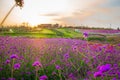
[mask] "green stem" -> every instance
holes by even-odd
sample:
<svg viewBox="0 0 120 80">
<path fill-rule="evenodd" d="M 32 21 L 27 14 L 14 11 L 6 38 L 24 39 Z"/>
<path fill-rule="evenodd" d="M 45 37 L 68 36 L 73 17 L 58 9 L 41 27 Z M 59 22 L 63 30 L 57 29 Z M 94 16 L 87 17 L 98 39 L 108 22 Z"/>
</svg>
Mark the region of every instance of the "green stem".
<svg viewBox="0 0 120 80">
<path fill-rule="evenodd" d="M 45 75 L 45 73 L 44 68 L 42 66 L 42 70 Z"/>
<path fill-rule="evenodd" d="M 69 59 L 70 62 L 74 68 L 75 69 L 77 69 L 71 60 Z"/>
<path fill-rule="evenodd" d="M 14 58 L 12 61 L 12 65 L 11 68 L 12 66 L 11 71 L 11 78 L 13 78 L 13 73 L 14 69 L 13 65 L 14 67 Z"/>
<path fill-rule="evenodd" d="M 38 72 L 37 74 L 38 70 L 36 68 L 36 75 L 35 80 L 37 80 L 37 78 Z"/>
<path fill-rule="evenodd" d="M 61 80 L 62 80 L 61 71 L 62 70 L 58 70 L 59 75 L 60 79 Z"/>
</svg>

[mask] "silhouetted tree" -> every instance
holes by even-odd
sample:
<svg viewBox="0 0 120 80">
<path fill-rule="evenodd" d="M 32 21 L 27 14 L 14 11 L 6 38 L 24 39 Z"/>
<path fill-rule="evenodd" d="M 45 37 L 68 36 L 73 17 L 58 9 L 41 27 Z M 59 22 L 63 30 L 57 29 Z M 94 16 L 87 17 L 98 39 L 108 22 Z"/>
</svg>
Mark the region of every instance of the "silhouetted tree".
<svg viewBox="0 0 120 80">
<path fill-rule="evenodd" d="M 117 30 L 120 30 L 118 26 Z"/>
<path fill-rule="evenodd" d="M 17 6 L 22 7 L 23 7 L 24 1 L 22 0 L 15 0 Z"/>
<path fill-rule="evenodd" d="M 15 7 L 16 5 L 20 7 L 20 8 L 23 7 L 24 2 L 22 1 L 24 0 L 15 0 L 15 4 L 14 4 L 6 15 L 3 19 L 1 23 L 0 22 L 0 26 L 4 27 L 2 25 L 5 21 L 9 15 Z"/>
</svg>

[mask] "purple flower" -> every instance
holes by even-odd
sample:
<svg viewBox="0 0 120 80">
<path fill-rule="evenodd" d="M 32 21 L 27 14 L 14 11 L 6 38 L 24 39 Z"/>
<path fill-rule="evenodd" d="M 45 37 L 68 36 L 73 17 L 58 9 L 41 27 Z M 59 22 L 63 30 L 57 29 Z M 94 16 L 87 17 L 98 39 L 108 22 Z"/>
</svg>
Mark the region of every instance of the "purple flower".
<svg viewBox="0 0 120 80">
<path fill-rule="evenodd" d="M 0 71 L 4 70 L 2 69 L 4 68 L 0 67 Z"/>
<path fill-rule="evenodd" d="M 57 73 L 56 72 L 52 72 L 52 75 L 56 75 Z"/>
<path fill-rule="evenodd" d="M 27 75 L 30 75 L 32 73 L 30 72 L 26 72 Z"/>
<path fill-rule="evenodd" d="M 15 80 L 15 78 L 8 78 L 8 80 Z"/>
<path fill-rule="evenodd" d="M 77 46 L 73 46 L 72 48 L 74 52 L 75 51 L 77 50 Z"/>
<path fill-rule="evenodd" d="M 75 74 L 71 73 L 67 76 L 73 80 L 75 79 L 74 75 Z"/>
<path fill-rule="evenodd" d="M 102 76 L 102 72 L 98 71 L 100 72 L 95 72 L 94 75 L 95 79 L 97 77 L 101 77 Z"/>
<path fill-rule="evenodd" d="M 36 61 L 31 65 L 34 66 L 42 67 L 42 65 L 39 61 Z"/>
<path fill-rule="evenodd" d="M 114 64 L 113 67 L 118 67 L 118 64 Z"/>
<path fill-rule="evenodd" d="M 19 69 L 20 68 L 20 64 L 19 63 L 15 63 L 17 64 L 14 64 L 14 69 Z"/>
<path fill-rule="evenodd" d="M 120 78 L 120 72 L 117 73 L 119 78 Z"/>
<path fill-rule="evenodd" d="M 93 72 L 89 71 L 88 70 L 87 75 L 91 75 L 92 73 Z"/>
<path fill-rule="evenodd" d="M 45 80 L 49 78 L 45 75 L 41 76 L 40 75 L 39 80 Z"/>
<path fill-rule="evenodd" d="M 10 60 L 8 58 L 5 63 L 8 64 L 10 63 Z"/>
<path fill-rule="evenodd" d="M 99 67 L 99 71 L 104 72 L 105 72 L 111 69 L 111 64 L 105 64 L 107 65 L 103 65 Z"/>
<path fill-rule="evenodd" d="M 115 78 L 111 79 L 114 80 L 118 80 Z"/>
<path fill-rule="evenodd" d="M 66 60 L 70 57 L 69 54 L 70 53 L 66 53 L 65 55 L 64 53 L 64 59 Z"/>
<path fill-rule="evenodd" d="M 17 54 L 13 54 L 9 57 L 12 59 L 17 59 L 18 57 L 18 55 Z"/>
<path fill-rule="evenodd" d="M 120 43 L 117 45 L 120 46 Z"/>
<path fill-rule="evenodd" d="M 87 38 L 88 37 L 88 33 L 86 32 L 84 32 L 83 35 L 84 38 Z"/>
<path fill-rule="evenodd" d="M 62 68 L 58 65 L 55 66 L 57 70 L 60 70 Z"/>
</svg>

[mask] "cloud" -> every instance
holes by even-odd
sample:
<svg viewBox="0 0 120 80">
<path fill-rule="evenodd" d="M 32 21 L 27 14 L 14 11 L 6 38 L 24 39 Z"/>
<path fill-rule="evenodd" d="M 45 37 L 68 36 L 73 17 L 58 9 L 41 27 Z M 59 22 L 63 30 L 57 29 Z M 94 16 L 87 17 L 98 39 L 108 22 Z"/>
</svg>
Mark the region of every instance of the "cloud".
<svg viewBox="0 0 120 80">
<path fill-rule="evenodd" d="M 103 4 L 102 6 L 105 7 L 120 7 L 120 0 L 109 0 L 107 4 Z"/>
<path fill-rule="evenodd" d="M 107 0 L 93 0 L 89 1 L 90 3 L 88 5 L 88 7 L 92 8 L 90 7 L 94 8 L 98 7 L 103 4 L 105 4 L 109 1 Z M 92 1 L 93 1 L 93 2 L 92 3 Z"/>
<path fill-rule="evenodd" d="M 63 17 L 62 15 L 58 17 L 53 19 L 53 20 L 58 22 L 62 24 L 67 24 L 72 25 L 76 24 L 79 25 L 84 21 L 88 19 L 89 17 L 93 15 L 93 14 L 92 10 L 91 12 L 85 11 L 78 11 L 74 12 L 70 15 L 72 16 L 65 16 Z"/>
<path fill-rule="evenodd" d="M 40 14 L 40 16 L 49 16 L 47 17 L 51 16 L 49 17 L 59 16 L 61 14 L 55 13 L 50 13 L 46 14 Z"/>
<path fill-rule="evenodd" d="M 92 18 L 92 16 L 99 14 L 97 13 L 107 14 L 111 12 L 112 11 L 106 8 L 101 8 L 100 5 L 104 3 L 107 3 L 108 0 L 85 0 L 83 1 L 79 0 L 75 0 L 77 1 L 73 2 L 73 4 L 76 8 L 77 7 L 72 13 L 71 11 L 71 15 L 67 16 L 64 16 L 64 18 L 61 14 L 59 17 L 52 19 L 55 21 L 66 24 L 75 24 L 80 25 L 78 24 L 84 23 L 89 20 L 89 19 L 94 20 L 90 18 Z M 70 0 L 72 1 L 74 0 Z M 83 5 L 85 6 L 82 6 Z"/>
<path fill-rule="evenodd" d="M 119 24 L 120 22 L 120 11 L 117 10 L 120 10 L 120 7 L 114 8 L 102 8 L 98 7 L 98 8 L 82 10 L 74 11 L 71 16 L 69 16 L 63 17 L 63 16 L 55 18 L 54 21 L 56 21 L 63 24 L 76 25 L 87 24 L 85 25 L 90 24 L 97 24 L 101 25 L 102 23 L 102 25 L 107 24 Z"/>
<path fill-rule="evenodd" d="M 112 24 L 120 23 L 120 10 L 119 12 L 120 8 L 120 7 L 115 7 L 113 8 L 112 6 L 111 8 L 107 8 L 104 10 L 105 9 L 101 10 L 101 13 L 99 13 L 95 14 L 93 19 L 97 21 L 97 22 L 104 23 L 114 23 Z"/>
<path fill-rule="evenodd" d="M 101 6 L 99 5 L 107 3 L 108 0 L 69 0 L 72 7 L 73 5 L 74 7 L 74 9 L 82 9 L 89 8 L 93 8 L 97 6 Z"/>
<path fill-rule="evenodd" d="M 103 13 L 107 13 L 110 11 L 108 10 L 109 11 L 102 9 L 104 10 L 100 9 L 93 9 L 91 10 L 83 10 L 73 11 L 75 12 L 71 13 L 71 16 L 61 17 L 63 16 L 55 18 L 54 21 L 56 21 L 66 24 L 64 23 L 69 24 L 78 24 L 78 25 L 85 21 L 89 19 L 93 16 L 97 14 L 99 10 L 99 14 L 101 11 L 101 13 L 105 12 Z"/>
</svg>

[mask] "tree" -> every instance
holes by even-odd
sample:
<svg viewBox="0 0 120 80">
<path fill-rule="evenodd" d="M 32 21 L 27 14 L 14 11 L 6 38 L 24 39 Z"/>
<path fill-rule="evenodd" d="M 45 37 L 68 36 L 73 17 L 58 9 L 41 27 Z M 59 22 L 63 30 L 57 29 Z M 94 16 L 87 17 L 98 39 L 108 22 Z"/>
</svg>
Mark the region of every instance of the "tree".
<svg viewBox="0 0 120 80">
<path fill-rule="evenodd" d="M 23 7 L 24 1 L 22 0 L 15 0 L 17 6 L 22 7 Z"/>
<path fill-rule="evenodd" d="M 24 3 L 23 0 L 15 0 L 15 3 L 11 8 L 2 21 L 0 25 L 1 27 L 9 15 L 15 7 L 16 5 L 20 7 L 21 8 L 22 8 Z"/>
<path fill-rule="evenodd" d="M 120 30 L 118 26 L 117 30 Z"/>
</svg>

